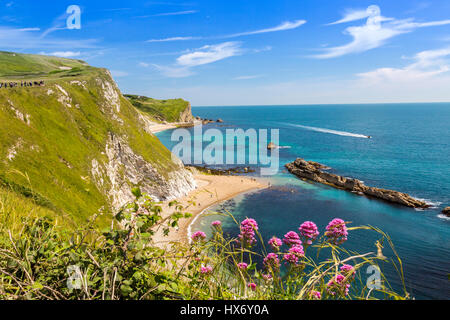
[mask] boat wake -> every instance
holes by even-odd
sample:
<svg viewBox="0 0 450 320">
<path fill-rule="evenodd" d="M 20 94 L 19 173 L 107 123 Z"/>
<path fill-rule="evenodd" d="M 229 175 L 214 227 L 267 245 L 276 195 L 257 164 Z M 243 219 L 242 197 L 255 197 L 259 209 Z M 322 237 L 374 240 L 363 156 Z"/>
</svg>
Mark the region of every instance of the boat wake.
<svg viewBox="0 0 450 320">
<path fill-rule="evenodd" d="M 353 133 L 343 131 L 339 131 L 330 129 L 322 128 L 307 126 L 296 124 L 289 124 L 289 125 L 301 128 L 308 130 L 319 132 L 332 134 L 336 135 L 352 137 L 359 138 L 370 139 L 371 137 L 366 135 Z"/>
</svg>

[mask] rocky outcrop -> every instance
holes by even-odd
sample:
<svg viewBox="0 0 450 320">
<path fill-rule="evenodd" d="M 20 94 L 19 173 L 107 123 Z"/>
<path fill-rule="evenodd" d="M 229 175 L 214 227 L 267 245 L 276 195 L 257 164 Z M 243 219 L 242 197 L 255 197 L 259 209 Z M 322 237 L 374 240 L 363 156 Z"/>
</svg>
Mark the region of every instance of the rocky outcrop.
<svg viewBox="0 0 450 320">
<path fill-rule="evenodd" d="M 429 208 L 428 204 L 422 201 L 415 199 L 407 194 L 396 191 L 366 186 L 361 180 L 341 176 L 324 171 L 327 167 L 316 162 L 306 161 L 303 159 L 299 158 L 291 163 L 285 165 L 288 171 L 300 178 L 309 180 L 332 186 L 336 188 L 342 189 L 353 192 L 357 194 L 364 195 L 384 200 L 390 202 L 414 208 Z"/>
<path fill-rule="evenodd" d="M 275 143 L 271 142 L 270 142 L 267 147 L 268 150 L 276 149 L 278 147 Z"/>
<path fill-rule="evenodd" d="M 183 196 L 196 187 L 194 178 L 190 172 L 184 168 L 180 160 L 177 164 L 179 168 L 169 173 L 167 177 L 163 176 L 155 167 L 155 165 L 148 162 L 141 156 L 134 152 L 125 140 L 114 134 L 110 133 L 105 152 L 108 160 L 103 164 L 93 158 L 91 173 L 98 188 L 105 191 L 109 198 L 112 207 L 116 210 L 125 204 L 131 201 L 134 197 L 131 192 L 132 186 L 140 186 L 142 191 L 152 196 L 156 201 L 167 200 L 171 200 Z"/>
<path fill-rule="evenodd" d="M 183 123 L 193 122 L 194 120 L 194 116 L 193 118 L 191 105 L 189 102 L 188 105 L 186 109 L 182 112 L 181 113 L 179 117 L 179 122 L 185 122 Z"/>
<path fill-rule="evenodd" d="M 443 209 L 442 212 L 443 214 L 449 217 L 450 217 L 450 207 L 447 207 Z"/>
</svg>

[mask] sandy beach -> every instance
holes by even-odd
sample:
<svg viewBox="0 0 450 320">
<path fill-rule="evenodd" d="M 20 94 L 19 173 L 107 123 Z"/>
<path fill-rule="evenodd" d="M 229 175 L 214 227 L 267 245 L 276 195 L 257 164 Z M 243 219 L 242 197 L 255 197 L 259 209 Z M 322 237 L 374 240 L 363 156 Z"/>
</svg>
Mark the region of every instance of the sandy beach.
<svg viewBox="0 0 450 320">
<path fill-rule="evenodd" d="M 254 190 L 263 189 L 268 187 L 268 183 L 261 179 L 257 179 L 240 176 L 223 176 L 196 174 L 195 178 L 198 187 L 186 196 L 177 200 L 187 209 L 184 211 L 192 213 L 192 217 L 188 219 L 181 219 L 178 230 L 171 230 L 168 236 L 164 236 L 161 229 L 154 235 L 154 240 L 157 245 L 163 247 L 171 242 L 188 242 L 188 229 L 193 220 L 206 209 L 218 203 L 232 198 L 240 194 Z M 163 218 L 173 213 L 173 209 L 168 207 L 167 202 L 163 206 Z M 194 206 L 189 202 L 195 202 Z"/>
<path fill-rule="evenodd" d="M 170 123 L 156 123 L 152 124 L 149 128 L 150 129 L 152 133 L 156 133 L 167 130 L 185 126 L 195 126 L 201 124 L 201 121 L 196 120 L 192 123 L 188 122 Z"/>
</svg>

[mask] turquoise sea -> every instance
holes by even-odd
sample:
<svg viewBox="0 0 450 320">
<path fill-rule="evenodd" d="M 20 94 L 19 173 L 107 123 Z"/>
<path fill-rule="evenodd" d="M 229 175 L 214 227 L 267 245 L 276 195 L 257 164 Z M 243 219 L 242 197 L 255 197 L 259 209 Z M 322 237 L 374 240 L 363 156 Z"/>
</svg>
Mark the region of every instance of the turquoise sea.
<svg viewBox="0 0 450 320">
<path fill-rule="evenodd" d="M 351 226 L 370 225 L 380 228 L 391 237 L 403 262 L 407 289 L 416 299 L 450 299 L 450 220 L 439 214 L 442 208 L 450 205 L 450 104 L 421 104 L 328 105 L 213 107 L 193 107 L 193 115 L 205 118 L 216 119 L 221 118 L 224 122 L 205 125 L 202 129 L 215 128 L 223 132 L 227 129 L 280 129 L 280 145 L 288 147 L 280 150 L 280 171 L 270 178 L 273 188 L 240 196 L 217 206 L 213 210 L 229 209 L 240 219 L 251 217 L 256 219 L 266 241 L 273 235 L 281 237 L 290 230 L 296 231 L 301 223 L 306 220 L 314 221 L 322 232 L 330 220 L 336 217 L 352 222 Z M 332 172 L 362 180 L 367 185 L 402 191 L 418 198 L 424 199 L 433 205 L 431 209 L 420 211 L 395 205 L 317 184 L 303 182 L 286 172 L 282 166 L 298 157 L 319 162 L 332 167 Z M 380 237 L 371 233 L 355 231 L 350 234 L 346 249 L 361 252 L 375 251 L 374 242 Z M 171 141 L 172 130 L 157 133 L 162 142 L 170 149 L 178 142 Z M 401 288 L 395 270 L 387 267 L 384 271 L 394 288 Z M 204 217 L 197 220 L 193 229 L 209 229 L 209 222 L 214 218 Z M 224 221 L 225 231 L 235 234 L 239 230 L 229 221 Z M 384 254 L 393 257 L 386 243 Z M 241 146 L 237 152 L 246 152 L 246 146 Z"/>
</svg>

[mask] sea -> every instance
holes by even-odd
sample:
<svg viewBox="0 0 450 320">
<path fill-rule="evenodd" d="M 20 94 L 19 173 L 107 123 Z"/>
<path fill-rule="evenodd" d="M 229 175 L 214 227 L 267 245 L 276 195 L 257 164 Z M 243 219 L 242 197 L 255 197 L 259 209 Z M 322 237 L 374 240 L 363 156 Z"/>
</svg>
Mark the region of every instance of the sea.
<svg viewBox="0 0 450 320">
<path fill-rule="evenodd" d="M 297 231 L 301 223 L 308 220 L 316 223 L 322 233 L 330 220 L 337 217 L 349 222 L 349 226 L 372 226 L 380 229 L 390 237 L 401 260 L 404 273 L 404 283 L 408 292 L 414 299 L 450 299 L 450 219 L 440 213 L 443 208 L 450 205 L 450 103 L 417 103 L 409 104 L 297 105 L 269 106 L 227 106 L 193 107 L 193 115 L 206 119 L 223 119 L 221 123 L 215 122 L 203 126 L 201 135 L 192 128 L 186 129 L 192 135 L 194 140 L 204 140 L 203 134 L 209 129 L 217 129 L 226 137 L 227 129 L 256 129 L 279 130 L 279 168 L 276 174 L 266 177 L 270 182 L 272 188 L 244 194 L 210 208 L 210 212 L 230 212 L 238 221 L 250 217 L 257 220 L 263 238 L 267 241 L 274 235 L 281 237 L 290 230 Z M 366 185 L 405 192 L 430 204 L 432 208 L 424 210 L 413 209 L 362 196 L 316 183 L 302 181 L 286 171 L 284 165 L 299 157 L 327 165 L 333 173 L 362 180 Z M 350 233 L 344 249 L 357 253 L 376 252 L 375 242 L 382 238 L 380 234 L 372 231 L 355 230 Z M 209 232 L 211 220 L 222 220 L 225 232 L 235 236 L 240 230 L 231 218 L 206 214 L 197 218 L 190 228 Z M 403 282 L 395 268 L 386 264 L 382 271 L 393 289 L 402 292 Z M 156 134 L 164 145 L 172 150 L 179 142 L 172 139 L 173 129 Z M 259 176 L 261 164 L 244 164 L 252 171 L 248 175 Z M 394 252 L 385 240 L 383 254 L 390 259 L 395 259 Z M 249 144 L 247 140 L 243 145 L 237 146 L 235 152 L 249 153 Z M 209 144 L 205 142 L 194 147 L 205 149 Z M 218 164 L 210 167 L 231 167 Z M 224 159 L 229 149 L 225 148 Z"/>
</svg>

